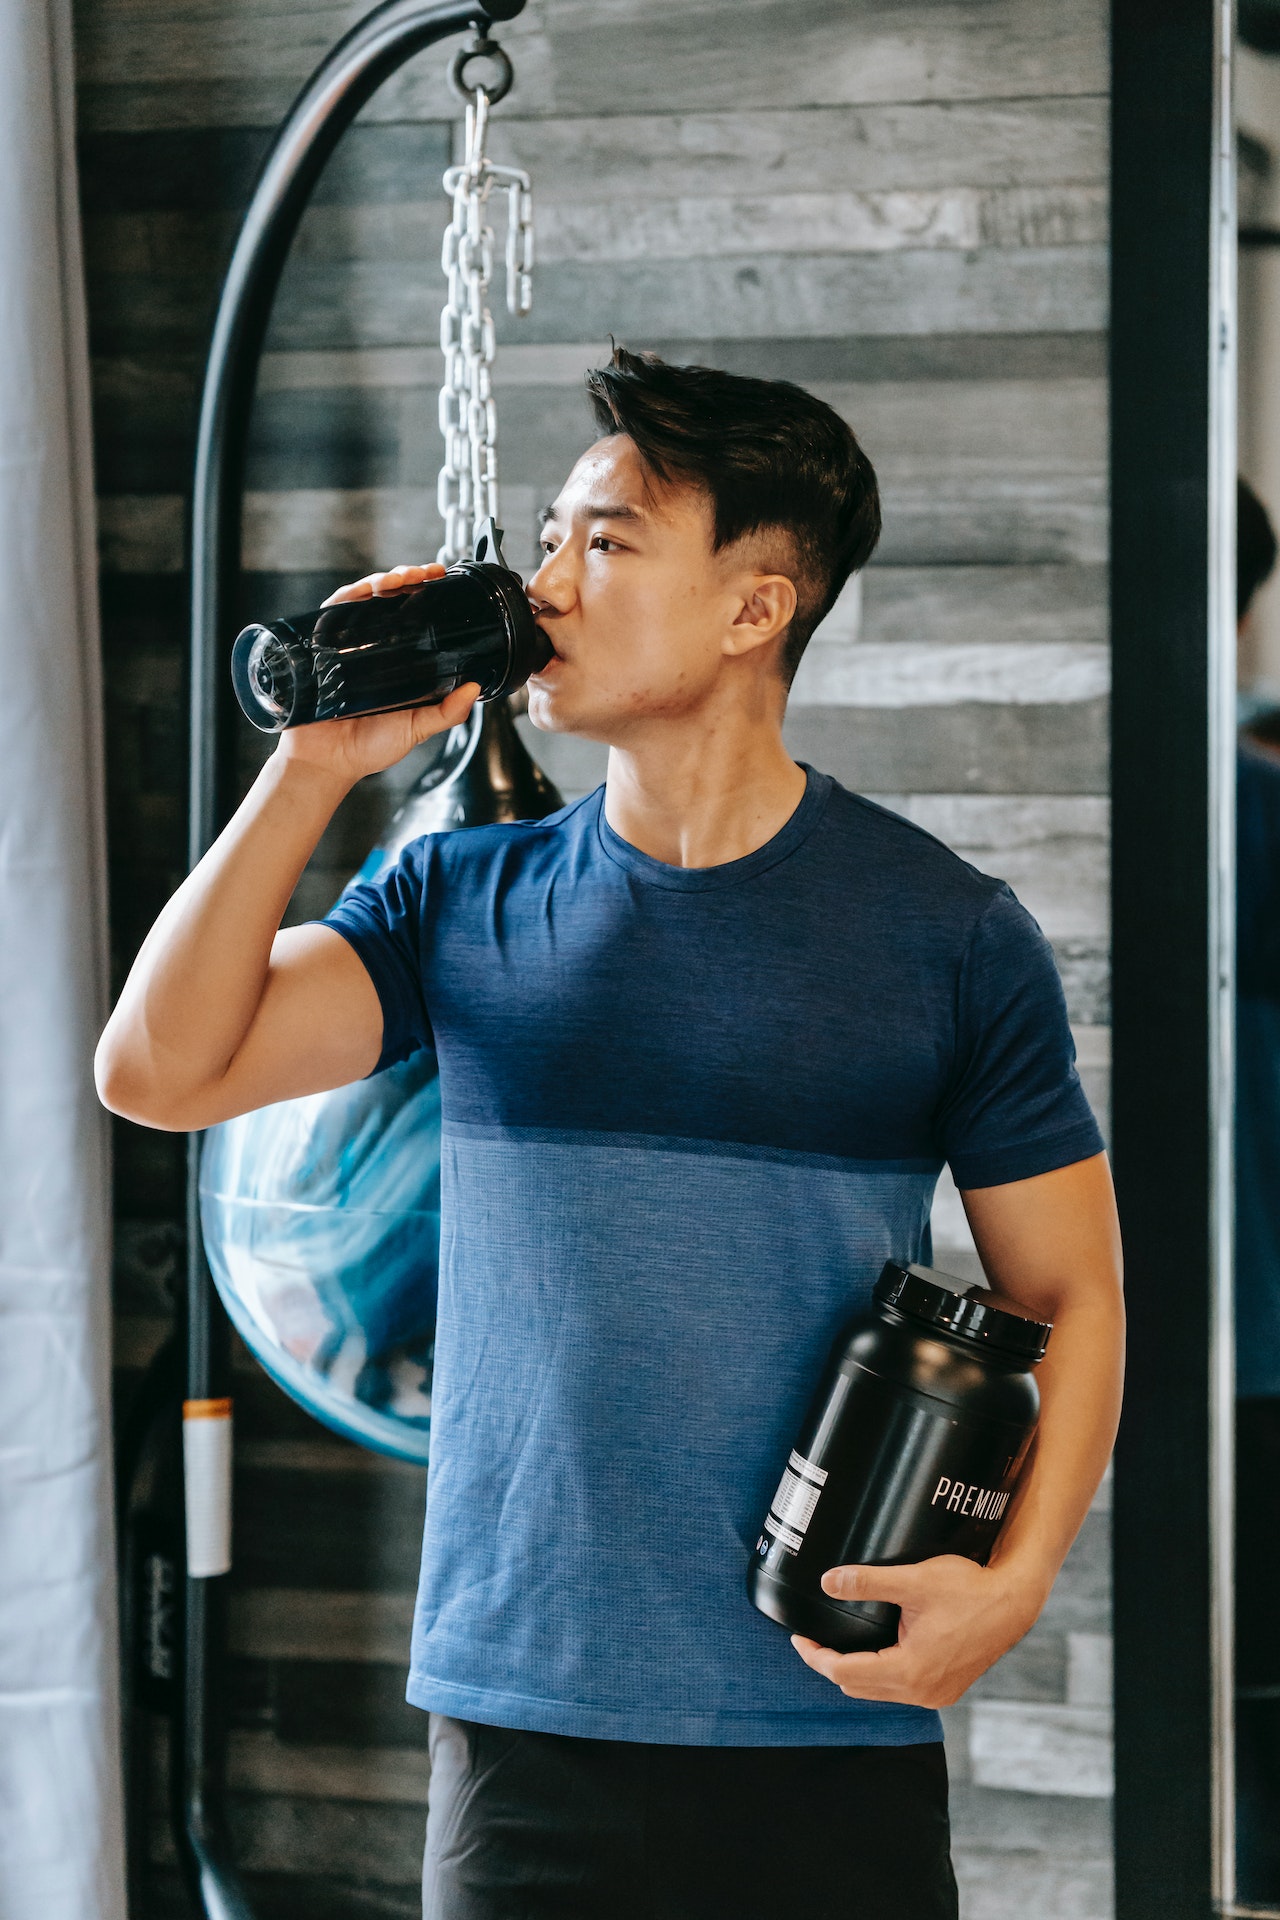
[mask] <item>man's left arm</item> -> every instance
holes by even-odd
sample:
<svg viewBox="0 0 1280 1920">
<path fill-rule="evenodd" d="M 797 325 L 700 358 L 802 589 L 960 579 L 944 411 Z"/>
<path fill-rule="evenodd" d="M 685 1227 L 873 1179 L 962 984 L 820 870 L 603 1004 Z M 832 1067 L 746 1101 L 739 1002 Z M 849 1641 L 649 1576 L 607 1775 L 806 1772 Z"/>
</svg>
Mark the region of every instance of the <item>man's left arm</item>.
<svg viewBox="0 0 1280 1920">
<path fill-rule="evenodd" d="M 804 1661 L 852 1696 L 937 1707 L 950 1705 L 1035 1623 L 1105 1469 L 1118 1423 L 1122 1382 L 1124 1327 L 1119 1229 L 1106 1155 L 1099 1154 L 1062 1169 L 1003 1185 L 966 1191 L 962 1197 L 985 1272 L 994 1290 L 1055 1329 L 1038 1370 L 1042 1412 L 1027 1470 L 988 1567 L 949 1554 L 906 1567 L 832 1569 L 822 1583 L 833 1598 L 888 1600 L 902 1609 L 898 1643 L 882 1651 L 840 1654 L 796 1635 L 792 1641 Z"/>
</svg>

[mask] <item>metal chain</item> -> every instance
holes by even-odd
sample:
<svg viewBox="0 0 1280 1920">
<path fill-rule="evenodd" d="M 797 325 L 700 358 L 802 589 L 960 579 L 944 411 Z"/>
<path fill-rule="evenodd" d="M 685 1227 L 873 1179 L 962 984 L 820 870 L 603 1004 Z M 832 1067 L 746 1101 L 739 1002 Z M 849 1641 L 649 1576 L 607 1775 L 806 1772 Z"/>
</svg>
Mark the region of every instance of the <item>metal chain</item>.
<svg viewBox="0 0 1280 1920">
<path fill-rule="evenodd" d="M 532 299 L 533 231 L 531 184 L 526 172 L 492 164 L 484 152 L 490 101 L 482 87 L 473 90 L 466 109 L 464 161 L 446 171 L 443 185 L 453 201 L 453 214 L 444 236 L 441 262 L 449 285 L 439 327 L 445 374 L 439 398 L 439 425 L 446 446 L 436 492 L 445 535 L 437 560 L 449 567 L 470 556 L 480 523 L 497 514 L 496 414 L 492 391 L 492 368 L 496 347 L 493 318 L 487 302 L 494 261 L 494 233 L 487 221 L 489 197 L 496 186 L 507 197 L 506 294 L 508 311 L 519 318 L 528 314 Z"/>
</svg>

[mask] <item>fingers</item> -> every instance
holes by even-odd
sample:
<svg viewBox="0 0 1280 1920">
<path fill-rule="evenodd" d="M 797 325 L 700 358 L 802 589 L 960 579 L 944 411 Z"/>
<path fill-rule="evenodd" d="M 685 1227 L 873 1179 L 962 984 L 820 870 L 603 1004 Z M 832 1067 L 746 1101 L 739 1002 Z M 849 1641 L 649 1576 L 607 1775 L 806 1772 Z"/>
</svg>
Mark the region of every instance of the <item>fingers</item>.
<svg viewBox="0 0 1280 1920">
<path fill-rule="evenodd" d="M 849 1566 L 830 1569 L 822 1576 L 821 1587 L 831 1597 L 846 1601 L 858 1600 L 890 1602 L 901 1605 L 915 1597 L 919 1586 L 918 1566 L 913 1565 L 879 1567 Z"/>
<path fill-rule="evenodd" d="M 327 606 L 399 591 L 428 579 L 442 576 L 446 569 L 437 562 L 417 565 L 401 565 L 390 569 L 372 573 L 335 591 L 322 604 Z"/>
<path fill-rule="evenodd" d="M 799 1635 L 792 1635 L 791 1643 L 805 1664 L 840 1688 L 850 1698 L 902 1700 L 904 1678 L 901 1655 L 897 1646 L 877 1651 L 842 1654 Z"/>
</svg>

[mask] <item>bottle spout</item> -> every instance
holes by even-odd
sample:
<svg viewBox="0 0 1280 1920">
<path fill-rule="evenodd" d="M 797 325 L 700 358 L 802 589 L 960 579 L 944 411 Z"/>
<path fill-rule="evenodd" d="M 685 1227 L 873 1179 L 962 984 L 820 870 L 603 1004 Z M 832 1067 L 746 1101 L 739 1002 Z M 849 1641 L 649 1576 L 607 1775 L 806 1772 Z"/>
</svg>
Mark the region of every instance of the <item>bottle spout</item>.
<svg viewBox="0 0 1280 1920">
<path fill-rule="evenodd" d="M 555 656 L 554 646 L 542 628 L 535 623 L 534 634 L 534 649 L 530 671 L 531 675 L 542 671 Z"/>
<path fill-rule="evenodd" d="M 497 526 L 493 517 L 487 517 L 480 524 L 476 533 L 473 555 L 473 563 L 498 566 L 512 571 L 502 552 L 503 529 Z"/>
</svg>

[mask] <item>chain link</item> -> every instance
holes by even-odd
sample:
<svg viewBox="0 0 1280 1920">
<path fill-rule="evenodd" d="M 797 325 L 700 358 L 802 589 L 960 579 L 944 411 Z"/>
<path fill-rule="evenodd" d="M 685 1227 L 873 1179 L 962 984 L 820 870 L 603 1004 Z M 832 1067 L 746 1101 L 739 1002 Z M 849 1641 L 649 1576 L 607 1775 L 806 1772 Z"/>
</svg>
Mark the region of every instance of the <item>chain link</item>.
<svg viewBox="0 0 1280 1920">
<path fill-rule="evenodd" d="M 489 200 L 496 187 L 507 197 L 506 294 L 508 311 L 519 318 L 529 313 L 532 300 L 533 234 L 531 183 L 525 172 L 492 164 L 484 153 L 490 100 L 480 87 L 466 107 L 465 158 L 444 174 L 444 191 L 452 196 L 453 212 L 443 240 L 442 263 L 448 287 L 439 329 L 445 372 L 439 398 L 439 424 L 445 447 L 436 493 L 445 536 L 437 557 L 447 567 L 469 557 L 481 522 L 497 515 L 496 414 L 492 391 L 492 369 L 496 348 L 494 321 L 487 302 L 494 264 L 494 231 L 488 223 Z"/>
</svg>

